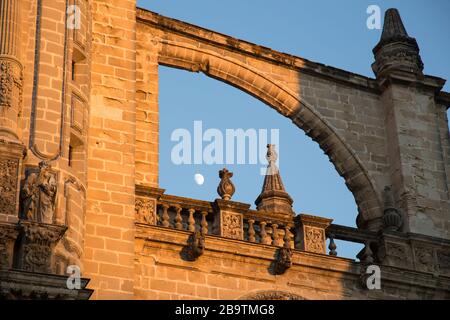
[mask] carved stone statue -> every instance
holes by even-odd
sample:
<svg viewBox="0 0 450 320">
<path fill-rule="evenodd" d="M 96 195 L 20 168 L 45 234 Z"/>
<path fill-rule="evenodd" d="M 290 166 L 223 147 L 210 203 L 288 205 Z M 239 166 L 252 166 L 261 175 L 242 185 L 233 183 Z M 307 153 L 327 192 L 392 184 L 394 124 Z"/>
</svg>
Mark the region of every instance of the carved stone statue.
<svg viewBox="0 0 450 320">
<path fill-rule="evenodd" d="M 45 161 L 39 162 L 39 169 L 38 173 L 30 173 L 26 179 L 21 193 L 22 209 L 22 218 L 43 223 L 52 224 L 55 211 L 55 205 L 57 190 L 57 183 L 55 173 L 51 171 L 51 166 Z"/>
<path fill-rule="evenodd" d="M 275 149 L 275 145 L 273 144 L 267 144 L 267 149 L 266 158 L 269 164 L 268 167 L 268 171 L 267 169 L 266 175 L 273 175 L 278 174 L 278 167 L 276 166 L 276 162 L 278 158 L 278 155 Z"/>
<path fill-rule="evenodd" d="M 230 178 L 233 176 L 233 173 L 228 171 L 225 167 L 224 169 L 219 171 L 219 176 L 221 180 L 217 189 L 218 194 L 220 195 L 222 199 L 226 200 L 230 200 L 233 195 L 235 192 L 235 187 Z"/>
</svg>

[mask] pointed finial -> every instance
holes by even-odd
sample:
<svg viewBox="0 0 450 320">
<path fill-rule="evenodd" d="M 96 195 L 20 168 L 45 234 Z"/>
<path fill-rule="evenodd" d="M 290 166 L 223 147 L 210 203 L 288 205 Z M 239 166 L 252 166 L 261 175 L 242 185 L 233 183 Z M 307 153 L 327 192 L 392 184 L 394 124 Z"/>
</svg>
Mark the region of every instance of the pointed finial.
<svg viewBox="0 0 450 320">
<path fill-rule="evenodd" d="M 391 8 L 386 11 L 384 21 L 383 29 L 381 39 L 382 41 L 386 41 L 390 39 L 401 37 L 408 37 L 408 35 L 401 18 L 398 10 L 394 8 Z"/>
<path fill-rule="evenodd" d="M 422 75 L 423 65 L 419 52 L 419 48 L 415 39 L 409 36 L 404 25 L 397 9 L 391 8 L 386 11 L 382 34 L 379 42 L 373 50 L 375 61 L 371 66 L 377 78 L 384 78 L 394 72 L 399 72 L 414 75 Z"/>
<path fill-rule="evenodd" d="M 293 216 L 294 214 L 292 208 L 293 200 L 285 190 L 276 162 L 278 158 L 278 155 L 276 151 L 276 146 L 273 144 L 268 144 L 266 158 L 269 162 L 267 168 L 262 190 L 255 202 L 258 211 L 264 211 L 268 214 L 284 218 Z"/>
</svg>

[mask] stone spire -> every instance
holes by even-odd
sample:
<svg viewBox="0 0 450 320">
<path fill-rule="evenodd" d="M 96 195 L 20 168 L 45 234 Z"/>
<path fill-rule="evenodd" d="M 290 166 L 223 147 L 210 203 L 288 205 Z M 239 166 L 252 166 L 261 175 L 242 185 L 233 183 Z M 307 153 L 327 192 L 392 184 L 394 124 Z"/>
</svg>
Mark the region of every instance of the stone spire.
<svg viewBox="0 0 450 320">
<path fill-rule="evenodd" d="M 416 40 L 408 35 L 397 9 L 390 8 L 386 11 L 385 16 L 382 34 L 379 42 L 373 50 L 375 61 L 371 66 L 377 78 L 383 78 L 394 72 L 407 73 L 422 76 L 423 64 L 419 52 L 420 51 Z"/>
<path fill-rule="evenodd" d="M 258 211 L 264 211 L 267 215 L 272 215 L 276 218 L 292 218 L 294 214 L 292 207 L 293 200 L 285 190 L 276 162 L 278 156 L 275 150 L 275 145 L 270 144 L 266 146 L 268 147 L 266 158 L 269 162 L 266 173 L 261 193 L 258 197 L 255 202 Z"/>
<path fill-rule="evenodd" d="M 384 23 L 381 39 L 383 41 L 388 41 L 397 37 L 404 37 L 402 38 L 408 37 L 407 31 L 404 26 L 399 13 L 397 9 L 388 9 L 385 14 L 385 18 Z"/>
</svg>

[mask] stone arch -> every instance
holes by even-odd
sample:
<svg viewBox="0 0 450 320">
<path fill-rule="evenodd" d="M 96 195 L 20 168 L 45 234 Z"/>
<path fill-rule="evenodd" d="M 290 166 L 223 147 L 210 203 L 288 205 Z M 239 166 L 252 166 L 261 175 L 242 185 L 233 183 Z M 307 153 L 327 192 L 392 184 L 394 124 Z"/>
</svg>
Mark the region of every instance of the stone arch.
<svg viewBox="0 0 450 320">
<path fill-rule="evenodd" d="M 275 290 L 266 290 L 264 291 L 260 291 L 252 292 L 238 298 L 238 300 L 308 300 L 303 297 L 299 296 L 299 295 L 288 292 Z"/>
<path fill-rule="evenodd" d="M 222 55 L 200 46 L 193 45 L 189 41 L 184 42 L 165 39 L 159 39 L 158 64 L 194 72 L 201 72 L 210 77 L 228 84 L 251 95 L 290 119 L 311 138 L 318 143 L 320 147 L 329 158 L 338 172 L 345 180 L 346 185 L 353 195 L 357 204 L 359 213 L 356 219 L 358 227 L 376 230 L 380 228 L 380 218 L 382 214 L 380 200 L 373 182 L 364 166 L 352 149 L 328 122 L 316 112 L 314 107 L 306 101 L 300 99 L 298 94 L 286 86 L 272 79 L 257 69 L 230 55 Z"/>
</svg>

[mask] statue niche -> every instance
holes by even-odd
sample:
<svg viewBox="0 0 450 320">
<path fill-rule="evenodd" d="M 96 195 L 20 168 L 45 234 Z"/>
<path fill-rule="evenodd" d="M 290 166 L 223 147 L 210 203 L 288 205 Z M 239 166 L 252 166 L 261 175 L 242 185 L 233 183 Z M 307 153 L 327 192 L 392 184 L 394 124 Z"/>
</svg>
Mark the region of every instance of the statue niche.
<svg viewBox="0 0 450 320">
<path fill-rule="evenodd" d="M 39 165 L 37 172 L 30 172 L 25 180 L 21 193 L 21 203 L 22 207 L 21 214 L 21 218 L 41 223 L 52 224 L 55 212 L 55 206 L 57 190 L 57 182 L 56 173 L 52 171 L 49 163 L 43 160 Z"/>
</svg>

